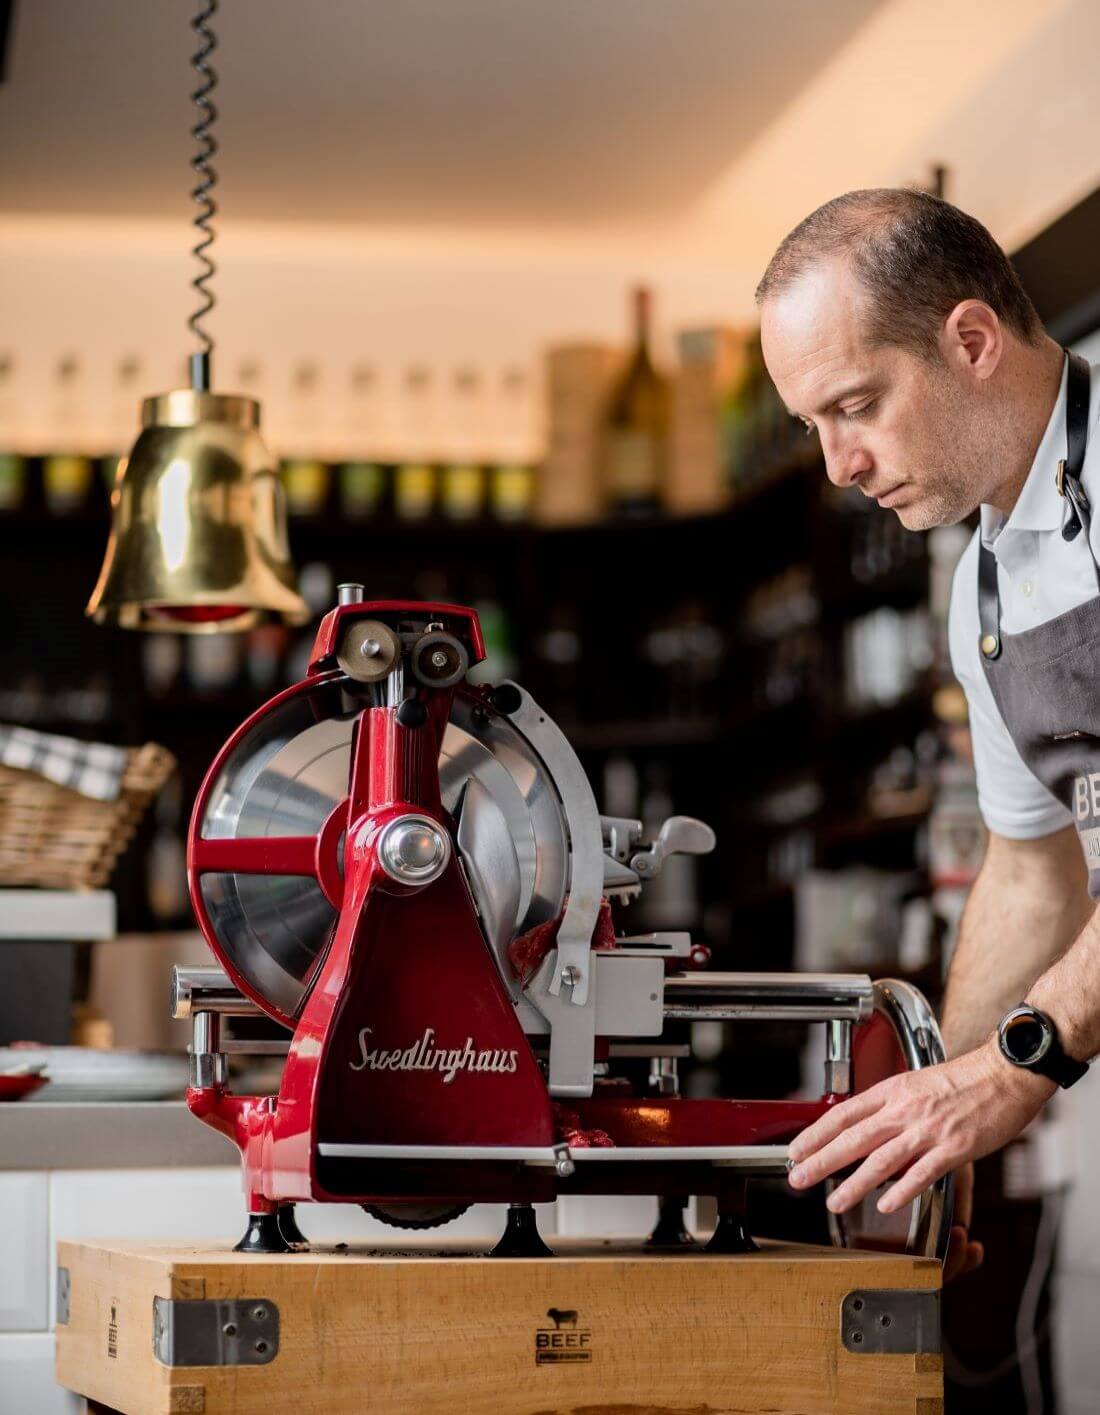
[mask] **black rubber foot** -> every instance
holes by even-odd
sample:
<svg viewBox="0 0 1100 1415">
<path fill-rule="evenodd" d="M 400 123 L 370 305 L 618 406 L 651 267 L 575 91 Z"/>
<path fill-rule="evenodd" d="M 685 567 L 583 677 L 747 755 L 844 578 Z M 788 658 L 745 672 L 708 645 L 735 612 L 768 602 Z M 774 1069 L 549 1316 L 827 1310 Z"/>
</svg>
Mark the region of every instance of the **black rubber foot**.
<svg viewBox="0 0 1100 1415">
<path fill-rule="evenodd" d="M 646 1248 L 678 1248 L 695 1245 L 695 1239 L 687 1230 L 684 1223 L 684 1200 L 680 1198 L 661 1196 L 659 1200 L 659 1213 L 657 1223 L 646 1241 Z"/>
<path fill-rule="evenodd" d="M 757 1251 L 757 1246 L 745 1226 L 744 1215 L 740 1213 L 719 1214 L 716 1228 L 705 1249 L 706 1252 L 733 1254 Z"/>
<path fill-rule="evenodd" d="M 290 1203 L 278 1206 L 277 1213 L 278 1227 L 286 1241 L 297 1248 L 308 1248 L 309 1241 L 300 1229 L 296 1221 L 295 1205 Z"/>
<path fill-rule="evenodd" d="M 284 1235 L 280 1225 L 278 1212 L 267 1214 L 250 1214 L 248 1227 L 243 1237 L 235 1247 L 234 1251 L 263 1254 L 278 1254 L 289 1253 L 293 1251 L 291 1244 Z"/>
<path fill-rule="evenodd" d="M 551 1249 L 545 1245 L 538 1232 L 534 1207 L 528 1204 L 513 1204 L 509 1206 L 505 1232 L 488 1256 L 508 1258 L 549 1257 L 554 1256 Z"/>
</svg>

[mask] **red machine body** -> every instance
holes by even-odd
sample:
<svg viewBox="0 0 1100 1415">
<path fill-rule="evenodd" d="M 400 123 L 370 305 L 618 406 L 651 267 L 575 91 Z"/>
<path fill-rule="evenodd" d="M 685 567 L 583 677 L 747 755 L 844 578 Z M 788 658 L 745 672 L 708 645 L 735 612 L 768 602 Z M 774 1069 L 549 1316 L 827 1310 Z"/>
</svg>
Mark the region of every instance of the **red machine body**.
<svg viewBox="0 0 1100 1415">
<path fill-rule="evenodd" d="M 364 623 L 390 629 L 403 648 L 426 632 L 458 642 L 471 666 L 485 655 L 475 612 L 451 605 L 383 601 L 343 603 L 322 620 L 306 678 L 265 704 L 229 739 L 210 768 L 196 800 L 188 842 L 189 880 L 195 914 L 228 979 L 244 1001 L 292 1032 L 278 1095 L 234 1095 L 223 1063 L 194 1072 L 187 1102 L 195 1115 L 234 1140 L 240 1149 L 248 1213 L 263 1216 L 296 1201 L 353 1201 L 400 1211 L 407 1205 L 463 1206 L 475 1200 L 527 1204 L 568 1192 L 716 1194 L 724 1206 L 738 1204 L 751 1163 L 711 1163 L 709 1155 L 734 1149 L 783 1146 L 839 1097 L 827 1091 L 812 1100 L 693 1099 L 675 1094 L 639 1093 L 620 1079 L 595 1074 L 590 1095 L 551 1096 L 545 1061 L 517 1015 L 517 1002 L 489 945 L 455 840 L 457 822 L 440 797 L 440 753 L 457 694 L 472 712 L 494 713 L 491 691 L 458 681 L 438 688 L 404 680 L 396 701 L 380 701 L 383 680 L 353 681 L 340 654 Z M 314 833 L 233 837 L 208 833 L 212 798 L 233 759 L 276 713 L 305 711 L 319 693 L 338 694 L 352 733 L 347 792 Z M 325 944 L 301 975 L 299 1003 L 276 1002 L 226 942 L 226 928 L 213 917 L 205 877 L 230 875 L 314 880 L 334 918 Z M 379 856 L 386 828 L 407 818 L 428 822 L 448 846 L 446 867 L 428 884 L 401 883 Z M 854 1085 L 860 1089 L 912 1062 L 889 1014 L 879 1009 L 854 1026 Z M 622 1153 L 621 1162 L 567 1163 L 571 1147 L 592 1145 Z M 596 1033 L 596 1057 L 606 1056 L 613 1039 Z M 526 1163 L 535 1152 L 559 1156 L 556 1163 Z M 217 1031 L 207 1048 L 218 1053 Z"/>
</svg>

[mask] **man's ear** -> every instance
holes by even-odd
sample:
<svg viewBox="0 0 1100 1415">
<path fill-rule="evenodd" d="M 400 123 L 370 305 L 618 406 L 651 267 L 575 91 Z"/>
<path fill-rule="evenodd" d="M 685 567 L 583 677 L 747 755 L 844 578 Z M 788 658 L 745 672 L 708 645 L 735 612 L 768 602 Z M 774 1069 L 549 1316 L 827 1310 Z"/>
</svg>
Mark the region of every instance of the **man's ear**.
<svg viewBox="0 0 1100 1415">
<path fill-rule="evenodd" d="M 971 299 L 958 303 L 944 321 L 938 340 L 941 354 L 948 366 L 967 381 L 984 382 L 993 374 L 1000 362 L 1004 347 L 1004 335 L 1000 319 L 994 310 L 983 301 Z"/>
</svg>

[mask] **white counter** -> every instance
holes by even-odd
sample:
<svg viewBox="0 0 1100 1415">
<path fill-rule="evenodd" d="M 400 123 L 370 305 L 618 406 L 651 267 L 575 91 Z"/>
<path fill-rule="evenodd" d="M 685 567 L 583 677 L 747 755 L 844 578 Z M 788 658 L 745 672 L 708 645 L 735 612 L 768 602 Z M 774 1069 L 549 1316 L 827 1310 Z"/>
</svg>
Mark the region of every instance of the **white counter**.
<svg viewBox="0 0 1100 1415">
<path fill-rule="evenodd" d="M 238 1165 L 238 1149 L 227 1139 L 191 1115 L 182 1101 L 72 1104 L 23 1102 L 0 1104 L 0 1170 L 79 1170 L 224 1165 Z"/>
</svg>

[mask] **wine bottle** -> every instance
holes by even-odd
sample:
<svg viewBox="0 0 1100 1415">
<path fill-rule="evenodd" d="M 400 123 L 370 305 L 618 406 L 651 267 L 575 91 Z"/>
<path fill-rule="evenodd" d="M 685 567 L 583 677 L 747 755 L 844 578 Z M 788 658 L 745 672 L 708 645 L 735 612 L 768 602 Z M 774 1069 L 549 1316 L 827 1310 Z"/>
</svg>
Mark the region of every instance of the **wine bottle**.
<svg viewBox="0 0 1100 1415">
<path fill-rule="evenodd" d="M 187 914 L 188 892 L 183 802 L 179 779 L 176 775 L 165 786 L 157 796 L 153 811 L 155 828 L 146 859 L 146 895 L 152 915 L 161 922 L 178 920 Z"/>
<path fill-rule="evenodd" d="M 442 470 L 441 503 L 443 512 L 447 519 L 465 521 L 473 520 L 483 515 L 485 502 L 485 474 L 479 459 L 484 434 L 479 393 L 480 381 L 475 369 L 464 368 L 457 371 L 454 381 L 453 415 L 450 440 L 452 455 Z"/>
<path fill-rule="evenodd" d="M 380 432 L 380 402 L 378 394 L 378 380 L 374 368 L 366 363 L 359 363 L 353 368 L 351 376 L 351 392 L 346 442 L 349 455 L 339 468 L 339 492 L 341 509 L 348 518 L 358 520 L 377 517 L 383 511 L 387 482 L 386 467 L 378 460 Z"/>
<path fill-rule="evenodd" d="M 604 495 L 608 508 L 619 514 L 645 514 L 660 508 L 669 415 L 669 389 L 666 381 L 655 369 L 649 352 L 650 292 L 642 286 L 633 291 L 634 348 L 609 400 L 604 429 Z"/>
<path fill-rule="evenodd" d="M 437 470 L 432 460 L 435 433 L 432 402 L 432 380 L 430 370 L 421 366 L 415 366 L 409 370 L 405 380 L 404 415 L 402 459 L 394 473 L 394 514 L 399 521 L 418 521 L 430 517 L 436 510 L 437 486 Z"/>
<path fill-rule="evenodd" d="M 80 399 L 79 382 L 80 365 L 75 355 L 66 355 L 59 360 L 56 372 L 55 398 L 51 419 L 53 432 L 58 450 L 45 457 L 43 464 L 43 488 L 49 511 L 63 513 L 82 508 L 87 499 L 92 482 L 92 465 L 89 458 L 81 449 L 86 437 L 84 406 Z"/>
<path fill-rule="evenodd" d="M 759 341 L 755 339 L 749 342 L 740 375 L 731 386 L 721 414 L 722 436 L 724 443 L 727 488 L 734 498 L 750 488 L 758 471 L 756 454 L 759 442 L 759 390 L 764 371 Z"/>
<path fill-rule="evenodd" d="M 485 653 L 484 660 L 469 671 L 468 682 L 475 684 L 497 684 L 513 676 L 517 668 L 517 662 L 513 647 L 513 631 L 511 621 L 503 605 L 491 595 L 475 598 L 473 606 L 478 615 L 483 638 Z"/>
<path fill-rule="evenodd" d="M 530 520 L 536 493 L 536 474 L 532 452 L 531 413 L 527 374 L 523 368 L 507 368 L 501 382 L 502 403 L 499 460 L 495 461 L 490 472 L 490 507 L 495 518 L 504 521 L 517 522 Z"/>
<path fill-rule="evenodd" d="M 294 368 L 290 414 L 292 454 L 283 461 L 281 469 L 288 510 L 292 516 L 318 516 L 326 509 L 332 470 L 319 455 L 321 432 L 321 405 L 319 399 L 320 370 L 316 364 L 307 359 Z"/>
<path fill-rule="evenodd" d="M 108 451 L 101 456 L 99 466 L 103 484 L 108 494 L 113 490 L 118 479 L 121 466 L 128 454 L 123 450 L 132 444 L 136 429 L 140 424 L 141 402 L 138 386 L 142 371 L 142 360 L 135 354 L 123 356 L 118 365 L 112 391 Z"/>
<path fill-rule="evenodd" d="M 10 392 L 15 360 L 9 355 L 3 353 L 0 357 L 0 450 L 0 470 L 0 511 L 16 510 L 21 506 L 26 492 L 27 470 L 25 457 L 15 449 L 17 445 L 17 402 Z"/>
</svg>

